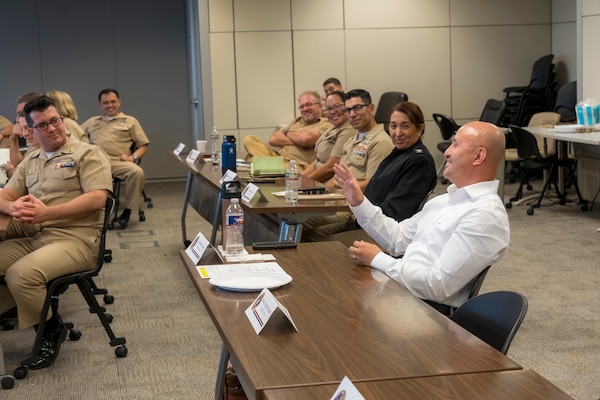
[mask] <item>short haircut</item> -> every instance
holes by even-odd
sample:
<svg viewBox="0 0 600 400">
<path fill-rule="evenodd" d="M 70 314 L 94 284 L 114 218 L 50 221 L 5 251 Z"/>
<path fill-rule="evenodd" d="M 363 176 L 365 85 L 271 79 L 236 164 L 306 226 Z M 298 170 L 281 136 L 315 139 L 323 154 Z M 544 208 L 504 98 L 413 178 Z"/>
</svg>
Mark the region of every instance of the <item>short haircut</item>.
<svg viewBox="0 0 600 400">
<path fill-rule="evenodd" d="M 423 124 L 423 130 L 422 134 L 426 133 L 425 132 L 425 122 L 423 113 L 420 107 L 415 103 L 408 101 L 404 101 L 395 105 L 390 113 L 390 117 L 393 112 L 401 112 L 405 114 L 409 119 L 411 123 L 417 126 Z"/>
<path fill-rule="evenodd" d="M 340 87 L 342 86 L 340 81 L 336 78 L 332 77 L 327 79 L 323 82 L 323 86 L 325 86 L 329 84 L 333 84 Z"/>
<path fill-rule="evenodd" d="M 120 96 L 117 90 L 112 88 L 107 88 L 100 91 L 100 93 L 98 95 L 98 101 L 100 102 L 102 96 L 107 94 L 114 93 L 119 100 L 120 98 Z"/>
<path fill-rule="evenodd" d="M 366 104 L 371 104 L 372 102 L 370 94 L 366 90 L 360 89 L 356 89 L 352 90 L 348 91 L 350 92 L 346 92 L 344 99 L 345 101 L 351 99 L 351 98 L 360 97 L 362 102 Z"/>
<path fill-rule="evenodd" d="M 56 107 L 54 102 L 49 96 L 41 95 L 28 102 L 24 107 L 24 111 L 27 123 L 29 127 L 33 127 L 33 121 L 30 116 L 30 112 L 43 112 L 50 107 Z"/>
<path fill-rule="evenodd" d="M 315 103 L 321 104 L 322 102 L 321 96 L 318 92 L 314 91 L 303 91 L 298 97 L 298 102 L 302 96 L 309 94 L 313 96 L 315 100 Z"/>
<path fill-rule="evenodd" d="M 326 97 L 326 99 L 331 96 L 337 96 L 343 103 L 345 98 L 345 93 L 341 91 L 332 91 L 334 92 L 330 92 Z"/>
<path fill-rule="evenodd" d="M 17 99 L 17 103 L 26 103 L 32 100 L 37 97 L 41 96 L 41 93 L 33 92 L 29 92 L 19 96 Z"/>
</svg>

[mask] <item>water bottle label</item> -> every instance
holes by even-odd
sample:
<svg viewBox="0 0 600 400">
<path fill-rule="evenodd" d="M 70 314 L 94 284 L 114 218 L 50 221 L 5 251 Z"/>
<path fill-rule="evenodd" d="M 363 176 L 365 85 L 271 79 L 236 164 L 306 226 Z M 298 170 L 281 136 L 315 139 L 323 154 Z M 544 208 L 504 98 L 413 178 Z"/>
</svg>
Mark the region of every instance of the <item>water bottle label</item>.
<svg viewBox="0 0 600 400">
<path fill-rule="evenodd" d="M 243 225 L 244 221 L 243 222 L 244 218 L 243 215 L 228 215 L 226 221 L 227 225 Z"/>
</svg>

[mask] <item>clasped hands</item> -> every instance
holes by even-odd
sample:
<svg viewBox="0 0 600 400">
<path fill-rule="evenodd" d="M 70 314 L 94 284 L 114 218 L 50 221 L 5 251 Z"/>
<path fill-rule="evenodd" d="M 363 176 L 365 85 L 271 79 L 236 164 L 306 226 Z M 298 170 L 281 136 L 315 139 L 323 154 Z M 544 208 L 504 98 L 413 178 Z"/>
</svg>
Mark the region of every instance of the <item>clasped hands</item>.
<svg viewBox="0 0 600 400">
<path fill-rule="evenodd" d="M 32 224 L 41 223 L 51 219 L 48 206 L 31 194 L 28 194 L 17 199 L 10 204 L 8 214 L 17 221 L 28 224 Z"/>
</svg>

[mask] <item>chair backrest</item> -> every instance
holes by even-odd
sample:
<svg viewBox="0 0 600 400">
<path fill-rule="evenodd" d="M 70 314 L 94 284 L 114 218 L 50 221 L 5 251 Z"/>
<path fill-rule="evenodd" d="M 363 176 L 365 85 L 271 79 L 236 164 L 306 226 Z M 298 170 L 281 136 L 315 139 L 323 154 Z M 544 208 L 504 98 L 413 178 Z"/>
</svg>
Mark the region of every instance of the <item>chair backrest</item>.
<svg viewBox="0 0 600 400">
<path fill-rule="evenodd" d="M 106 199 L 104 211 L 104 217 L 99 246 L 99 254 L 96 266 L 93 270 L 85 272 L 83 273 L 87 276 L 97 276 L 104 263 L 104 258 L 106 247 L 106 233 L 111 222 L 114 209 L 116 202 L 112 195 L 109 194 Z"/>
<path fill-rule="evenodd" d="M 552 63 L 554 55 L 550 54 L 539 58 L 539 59 L 534 62 L 529 87 L 537 89 L 546 87 L 549 83 L 552 72 L 554 68 L 554 64 Z"/>
<path fill-rule="evenodd" d="M 498 291 L 485 293 L 472 298 L 457 308 L 450 318 L 465 329 L 504 354 L 506 353 L 527 312 L 528 304 L 527 299 L 520 293 L 509 291 Z"/>
<path fill-rule="evenodd" d="M 509 132 L 513 137 L 516 143 L 519 160 L 523 161 L 529 159 L 542 159 L 538 146 L 537 138 L 532 134 L 524 129 L 514 125 L 509 125 Z"/>
<path fill-rule="evenodd" d="M 506 103 L 502 100 L 492 99 L 488 99 L 482 111 L 479 121 L 489 122 L 499 126 L 503 120 L 506 109 Z"/>
<path fill-rule="evenodd" d="M 553 112 L 540 112 L 532 115 L 530 121 L 529 119 L 528 127 L 552 127 L 560 123 L 561 116 L 557 113 Z M 542 157 L 546 158 L 552 156 L 556 155 L 556 140 L 552 139 L 545 139 L 539 136 L 535 136 L 538 144 L 538 148 Z"/>
<path fill-rule="evenodd" d="M 469 294 L 468 299 L 470 299 L 478 295 L 485 278 L 488 272 L 491 267 L 491 266 L 492 265 L 488 266 L 482 271 L 473 279 L 469 285 L 471 285 L 471 288 Z"/>
<path fill-rule="evenodd" d="M 576 115 L 575 108 L 577 100 L 577 81 L 572 81 L 560 87 L 557 94 L 555 106 L 554 111 L 560 115 L 560 122 L 573 122 L 577 120 Z"/>
<path fill-rule="evenodd" d="M 408 95 L 403 92 L 386 92 L 381 95 L 377 106 L 374 117 L 375 121 L 384 125 L 386 132 L 388 132 L 389 123 L 391 111 L 395 105 L 400 102 L 408 100 Z"/>
<path fill-rule="evenodd" d="M 434 112 L 433 117 L 434 121 L 438 127 L 441 133 L 443 140 L 447 141 L 451 139 L 452 137 L 460 127 L 453 119 L 452 117 L 443 114 L 435 113 Z"/>
</svg>

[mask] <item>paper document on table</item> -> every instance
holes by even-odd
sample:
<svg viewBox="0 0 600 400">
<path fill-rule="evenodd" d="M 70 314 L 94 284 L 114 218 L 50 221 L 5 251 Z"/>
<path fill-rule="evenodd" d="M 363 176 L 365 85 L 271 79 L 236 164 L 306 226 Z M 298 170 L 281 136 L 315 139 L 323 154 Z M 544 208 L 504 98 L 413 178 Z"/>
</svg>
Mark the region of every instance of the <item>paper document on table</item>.
<svg viewBox="0 0 600 400">
<path fill-rule="evenodd" d="M 222 275 L 239 273 L 258 272 L 269 272 L 288 275 L 277 262 L 259 262 L 257 263 L 222 264 L 198 266 L 196 268 L 201 277 L 206 279 Z"/>
<path fill-rule="evenodd" d="M 253 157 L 251 167 L 251 176 L 283 176 L 285 173 L 284 166 L 283 157 L 279 156 L 280 157 Z"/>
</svg>

